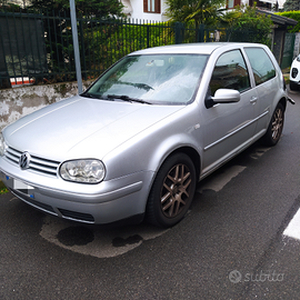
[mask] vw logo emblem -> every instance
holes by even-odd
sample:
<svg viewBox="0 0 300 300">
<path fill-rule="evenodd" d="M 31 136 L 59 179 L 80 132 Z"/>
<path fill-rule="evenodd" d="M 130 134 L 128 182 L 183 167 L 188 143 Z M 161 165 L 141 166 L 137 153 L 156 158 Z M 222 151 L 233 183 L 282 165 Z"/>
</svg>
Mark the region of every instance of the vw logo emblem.
<svg viewBox="0 0 300 300">
<path fill-rule="evenodd" d="M 24 152 L 20 157 L 19 161 L 19 165 L 22 170 L 28 169 L 29 167 L 31 157 L 29 153 L 28 152 Z"/>
</svg>

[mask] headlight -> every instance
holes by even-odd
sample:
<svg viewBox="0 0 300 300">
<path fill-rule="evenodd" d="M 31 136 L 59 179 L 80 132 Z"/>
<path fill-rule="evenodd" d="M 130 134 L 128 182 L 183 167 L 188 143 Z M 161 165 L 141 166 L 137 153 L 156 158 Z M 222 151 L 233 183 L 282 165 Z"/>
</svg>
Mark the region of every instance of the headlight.
<svg viewBox="0 0 300 300">
<path fill-rule="evenodd" d="M 2 133 L 0 133 L 0 156 L 3 156 L 5 152 L 6 148 L 6 146 Z"/>
<path fill-rule="evenodd" d="M 104 179 L 105 173 L 105 169 L 104 165 L 101 161 L 93 159 L 88 159 L 84 160 L 76 160 L 68 161 L 62 164 L 60 168 L 60 175 L 64 180 L 77 182 L 84 183 L 98 183 Z"/>
</svg>

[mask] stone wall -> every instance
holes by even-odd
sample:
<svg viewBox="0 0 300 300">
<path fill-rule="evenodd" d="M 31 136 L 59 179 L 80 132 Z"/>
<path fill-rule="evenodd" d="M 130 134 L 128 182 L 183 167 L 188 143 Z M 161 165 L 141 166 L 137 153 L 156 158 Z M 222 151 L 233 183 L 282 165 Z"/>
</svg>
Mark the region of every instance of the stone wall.
<svg viewBox="0 0 300 300">
<path fill-rule="evenodd" d="M 64 83 L 47 85 L 37 85 L 17 87 L 10 89 L 0 90 L 0 131 L 7 125 L 15 121 L 21 117 L 32 112 L 52 103 L 57 102 L 63 99 L 73 96 L 77 94 L 77 82 L 72 82 L 68 83 Z M 85 89 L 89 86 L 90 82 L 83 82 L 83 89 Z"/>
</svg>

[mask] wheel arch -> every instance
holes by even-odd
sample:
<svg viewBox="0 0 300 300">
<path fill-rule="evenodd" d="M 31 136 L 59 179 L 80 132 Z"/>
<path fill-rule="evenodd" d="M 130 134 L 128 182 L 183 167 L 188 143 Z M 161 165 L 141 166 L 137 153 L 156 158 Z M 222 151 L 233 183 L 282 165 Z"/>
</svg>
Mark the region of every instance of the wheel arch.
<svg viewBox="0 0 300 300">
<path fill-rule="evenodd" d="M 196 190 L 196 186 L 200 176 L 200 156 L 198 152 L 193 148 L 189 146 L 184 146 L 176 149 L 169 153 L 164 159 L 160 165 L 157 171 L 154 175 L 150 186 L 145 208 L 145 220 L 157 226 L 161 227 L 169 227 L 174 225 L 181 220 L 187 211 L 178 219 L 179 215 L 175 217 L 174 223 L 160 219 L 157 216 L 161 215 L 155 205 L 157 197 L 154 195 L 157 195 L 157 183 L 159 183 L 161 179 L 161 176 L 168 167 L 175 161 L 179 159 L 181 154 L 185 158 L 181 161 L 186 161 L 187 158 L 189 158 L 189 163 L 192 163 L 194 167 L 194 174 L 193 176 L 195 179 L 194 183 L 191 183 L 193 192 L 188 204 L 187 207 L 189 207 Z M 159 172 L 164 169 L 163 173 Z M 173 162 L 171 161 L 173 156 Z"/>
<path fill-rule="evenodd" d="M 201 170 L 201 160 L 200 155 L 193 147 L 189 146 L 182 146 L 173 150 L 167 154 L 161 162 L 154 175 L 152 179 L 151 183 L 149 187 L 149 193 L 151 190 L 156 177 L 157 173 L 167 159 L 174 155 L 178 153 L 183 153 L 190 157 L 195 167 L 197 181 L 199 181 Z"/>
<path fill-rule="evenodd" d="M 199 153 L 193 148 L 191 147 L 185 146 L 187 147 L 181 147 L 177 149 L 170 153 L 166 159 L 171 156 L 177 153 L 183 153 L 190 157 L 195 167 L 196 173 L 196 178 L 199 179 L 201 170 L 201 161 Z"/>
<path fill-rule="evenodd" d="M 276 110 L 276 108 L 279 103 L 282 104 L 282 105 L 284 109 L 284 111 L 286 111 L 287 103 L 287 99 L 283 97 L 279 100 L 279 101 L 275 108 Z"/>
</svg>

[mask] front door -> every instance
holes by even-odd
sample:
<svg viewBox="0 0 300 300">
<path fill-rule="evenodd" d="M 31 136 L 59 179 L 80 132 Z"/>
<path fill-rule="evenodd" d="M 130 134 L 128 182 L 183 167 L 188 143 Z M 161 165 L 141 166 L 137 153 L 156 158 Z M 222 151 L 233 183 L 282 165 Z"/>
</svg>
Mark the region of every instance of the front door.
<svg viewBox="0 0 300 300">
<path fill-rule="evenodd" d="M 243 56 L 240 50 L 236 49 L 222 54 L 217 61 L 211 79 L 209 87 L 212 97 L 217 89 L 224 88 L 237 90 L 241 93 L 241 98 L 239 102 L 217 104 L 210 108 L 207 108 L 203 114 L 201 125 L 205 132 L 204 138 L 203 169 L 202 176 L 216 168 L 225 161 L 229 159 L 240 150 L 251 143 L 252 137 L 254 133 L 256 124 L 254 120 L 254 109 L 257 98 L 255 91 L 251 87 L 249 73 Z"/>
</svg>

